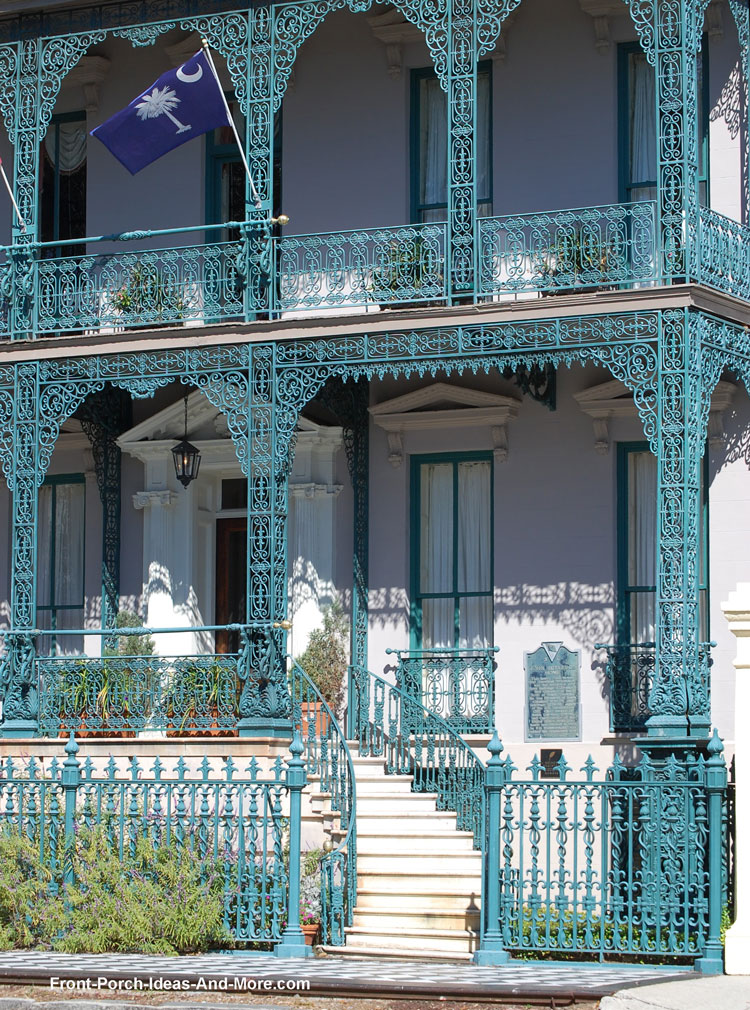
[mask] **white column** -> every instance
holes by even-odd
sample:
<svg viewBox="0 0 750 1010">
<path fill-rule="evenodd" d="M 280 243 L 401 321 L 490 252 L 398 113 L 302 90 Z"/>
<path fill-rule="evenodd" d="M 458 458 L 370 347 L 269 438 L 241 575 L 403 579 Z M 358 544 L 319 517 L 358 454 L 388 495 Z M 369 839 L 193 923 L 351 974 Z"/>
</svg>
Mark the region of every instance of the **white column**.
<svg viewBox="0 0 750 1010">
<path fill-rule="evenodd" d="M 174 493 L 168 490 L 139 491 L 132 497 L 135 509 L 144 511 L 143 544 L 143 593 L 145 604 L 145 624 L 149 627 L 172 627 L 175 623 L 175 617 L 170 560 L 170 543 L 169 510 L 176 497 Z M 154 636 L 158 653 L 163 654 L 174 654 L 174 635 Z"/>
<path fill-rule="evenodd" d="M 735 765 L 736 797 L 735 802 L 736 836 L 735 848 L 736 858 L 735 874 L 737 919 L 726 934 L 725 959 L 725 972 L 729 974 L 750 975 L 750 735 L 747 731 L 747 720 L 750 709 L 750 583 L 740 583 L 722 607 L 731 630 L 737 639 L 735 706 Z"/>
</svg>

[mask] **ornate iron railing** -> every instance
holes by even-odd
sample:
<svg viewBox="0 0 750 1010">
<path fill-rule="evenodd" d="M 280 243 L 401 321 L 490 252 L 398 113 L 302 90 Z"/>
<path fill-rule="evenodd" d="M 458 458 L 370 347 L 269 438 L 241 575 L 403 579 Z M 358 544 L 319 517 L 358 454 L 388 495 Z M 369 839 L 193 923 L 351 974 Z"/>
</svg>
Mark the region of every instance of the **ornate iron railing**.
<svg viewBox="0 0 750 1010">
<path fill-rule="evenodd" d="M 479 295 L 492 297 L 513 296 L 526 293 L 613 289 L 652 285 L 660 281 L 654 201 L 624 204 L 479 219 Z"/>
<path fill-rule="evenodd" d="M 457 829 L 472 831 L 477 849 L 481 847 L 484 793 L 484 765 L 475 752 L 447 722 L 428 710 L 409 693 L 362 667 L 352 666 L 351 671 L 349 704 L 353 706 L 353 724 L 360 755 L 382 757 L 387 774 L 409 774 L 413 776 L 412 791 L 437 794 L 437 808 L 457 813 Z"/>
<path fill-rule="evenodd" d="M 697 260 L 699 267 L 697 281 L 743 299 L 750 299 L 750 227 L 702 206 L 699 213 L 698 241 L 699 245 Z"/>
<path fill-rule="evenodd" d="M 331 945 L 343 945 L 345 941 L 345 928 L 351 925 L 356 898 L 357 877 L 356 784 L 352 756 L 340 725 L 328 703 L 308 675 L 295 660 L 291 660 L 289 679 L 291 693 L 293 726 L 299 732 L 305 749 L 303 756 L 307 775 L 318 775 L 321 793 L 328 794 L 331 809 L 339 818 L 339 842 L 331 851 L 324 853 L 321 863 L 321 941 Z"/>
<path fill-rule="evenodd" d="M 112 757 L 104 769 L 97 769 L 89 757 L 83 764 L 77 759 L 78 746 L 72 734 L 62 763 L 55 758 L 44 771 L 33 757 L 24 763 L 7 757 L 0 769 L 0 828 L 19 832 L 38 846 L 39 858 L 49 871 L 51 887 L 74 882 L 70 848 L 80 842 L 82 830 L 101 830 L 113 852 L 126 864 L 143 838 L 155 850 L 164 847 L 179 851 L 188 850 L 206 867 L 207 874 L 219 874 L 222 882 L 223 923 L 235 940 L 283 946 L 299 917 L 289 901 L 299 889 L 299 868 L 287 857 L 287 846 L 300 834 L 300 819 L 291 800 L 304 786 L 304 770 L 298 754 L 303 750 L 298 740 L 286 769 L 278 757 L 267 774 L 261 775 L 259 763 L 253 758 L 243 773 L 230 757 L 216 764 L 206 758 L 192 766 L 181 757 L 171 771 L 157 758 L 148 770 L 133 756 L 121 768 Z"/>
<path fill-rule="evenodd" d="M 238 654 L 219 655 L 159 656 L 106 656 L 99 658 L 80 656 L 39 657 L 36 661 L 39 687 L 39 723 L 41 735 L 54 736 L 73 730 L 79 735 L 117 736 L 152 730 L 166 731 L 167 736 L 236 734 L 239 712 Z"/>
<path fill-rule="evenodd" d="M 500 649 L 494 648 L 464 650 L 442 649 L 418 650 L 397 650 L 387 649 L 385 653 L 397 656 L 396 685 L 412 697 L 419 699 L 426 710 L 440 717 L 454 729 L 462 733 L 491 733 L 494 728 L 494 687 L 495 665 L 493 657 Z"/>
<path fill-rule="evenodd" d="M 548 782 L 541 762 L 535 756 L 523 781 L 514 779 L 515 767 L 510 758 L 500 759 L 502 746 L 497 736 L 491 741 L 488 766 L 488 819 L 483 937 L 483 963 L 499 963 L 508 952 L 569 953 L 664 958 L 704 956 L 703 970 L 715 970 L 721 963 L 719 930 L 723 892 L 722 869 L 722 807 L 726 790 L 726 773 L 721 744 L 716 735 L 709 745 L 707 762 L 703 757 L 673 758 L 655 765 L 646 756 L 636 767 L 627 769 L 618 758 L 602 777 L 590 756 L 576 779 L 563 755 Z"/>
<path fill-rule="evenodd" d="M 326 310 L 394 305 L 435 303 L 447 299 L 446 238 L 447 224 L 439 223 L 275 238 L 275 307 L 280 314 L 303 310 Z"/>
<path fill-rule="evenodd" d="M 596 649 L 606 649 L 606 675 L 610 689 L 610 727 L 611 731 L 637 732 L 645 729 L 651 713 L 649 707 L 649 696 L 653 685 L 655 669 L 655 643 L 613 645 L 597 645 Z M 688 692 L 694 700 L 702 699 L 710 705 L 710 686 L 711 648 L 713 643 L 700 643 L 698 657 L 697 683 L 688 685 Z"/>
</svg>

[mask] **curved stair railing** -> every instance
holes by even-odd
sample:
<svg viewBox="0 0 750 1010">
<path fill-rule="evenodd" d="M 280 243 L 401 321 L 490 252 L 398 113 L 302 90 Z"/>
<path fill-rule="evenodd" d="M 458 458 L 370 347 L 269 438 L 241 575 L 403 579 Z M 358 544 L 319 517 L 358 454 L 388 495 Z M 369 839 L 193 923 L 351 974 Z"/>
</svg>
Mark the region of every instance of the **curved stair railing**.
<svg viewBox="0 0 750 1010">
<path fill-rule="evenodd" d="M 332 710 L 312 680 L 294 659 L 290 661 L 289 676 L 293 725 L 300 733 L 305 748 L 303 758 L 307 774 L 319 776 L 321 792 L 329 794 L 331 810 L 338 815 L 341 840 L 332 850 L 324 853 L 321 862 L 321 941 L 325 944 L 339 946 L 345 943 L 344 929 L 351 925 L 356 896 L 356 786 L 352 756 L 343 731 Z"/>
<path fill-rule="evenodd" d="M 484 806 L 485 765 L 475 752 L 447 722 L 424 707 L 414 696 L 362 667 L 352 666 L 350 679 L 353 739 L 358 743 L 360 756 L 383 756 L 386 774 L 408 774 L 413 776 L 412 790 L 416 792 L 436 793 L 438 809 L 456 812 L 458 829 L 472 831 L 475 849 L 483 849 L 485 829 Z"/>
</svg>

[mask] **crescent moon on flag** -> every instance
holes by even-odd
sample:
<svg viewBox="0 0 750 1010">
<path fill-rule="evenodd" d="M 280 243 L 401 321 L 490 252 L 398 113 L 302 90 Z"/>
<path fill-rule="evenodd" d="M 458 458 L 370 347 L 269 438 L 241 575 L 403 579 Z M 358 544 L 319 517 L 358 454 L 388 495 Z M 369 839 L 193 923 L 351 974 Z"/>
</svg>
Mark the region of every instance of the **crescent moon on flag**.
<svg viewBox="0 0 750 1010">
<path fill-rule="evenodd" d="M 203 68 L 198 64 L 196 71 L 192 74 L 186 74 L 181 66 L 176 72 L 177 79 L 187 83 L 194 83 L 201 79 L 203 72 Z"/>
</svg>

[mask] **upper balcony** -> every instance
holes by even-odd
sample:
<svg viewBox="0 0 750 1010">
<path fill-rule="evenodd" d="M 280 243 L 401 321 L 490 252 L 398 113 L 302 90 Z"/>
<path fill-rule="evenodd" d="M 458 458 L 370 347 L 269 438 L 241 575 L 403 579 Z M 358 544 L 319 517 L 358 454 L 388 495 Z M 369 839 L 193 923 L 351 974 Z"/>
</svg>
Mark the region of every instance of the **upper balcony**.
<svg viewBox="0 0 750 1010">
<path fill-rule="evenodd" d="M 98 32 L 57 73 L 50 123 L 44 66 L 37 95 L 41 143 L 34 151 L 36 184 L 23 210 L 30 222 L 26 234 L 13 227 L 10 201 L 0 196 L 0 339 L 121 335 L 156 327 L 184 328 L 382 312 L 393 307 L 412 308 L 544 299 L 562 293 L 616 292 L 690 281 L 750 299 L 750 230 L 742 223 L 747 186 L 737 32 L 726 0 L 713 0 L 708 12 L 698 73 L 699 165 L 695 186 L 703 203 L 694 229 L 685 225 L 683 239 L 695 248 L 685 269 L 673 270 L 674 246 L 665 242 L 659 214 L 654 70 L 641 52 L 626 3 L 594 4 L 588 0 L 524 0 L 478 68 L 473 156 L 476 203 L 470 232 L 458 232 L 449 212 L 451 114 L 423 34 L 394 7 L 329 13 L 285 62 L 277 52 L 274 122 L 263 134 L 252 101 L 244 114 L 232 64 L 216 53 L 224 89 L 263 196 L 262 212 L 255 211 L 232 130 L 224 127 L 177 149 L 132 177 L 89 132 L 200 47 L 194 18 Z M 21 181 L 30 156 L 8 101 L 0 134 L 0 156 Z M 73 11 L 80 34 L 88 14 Z"/>
</svg>

